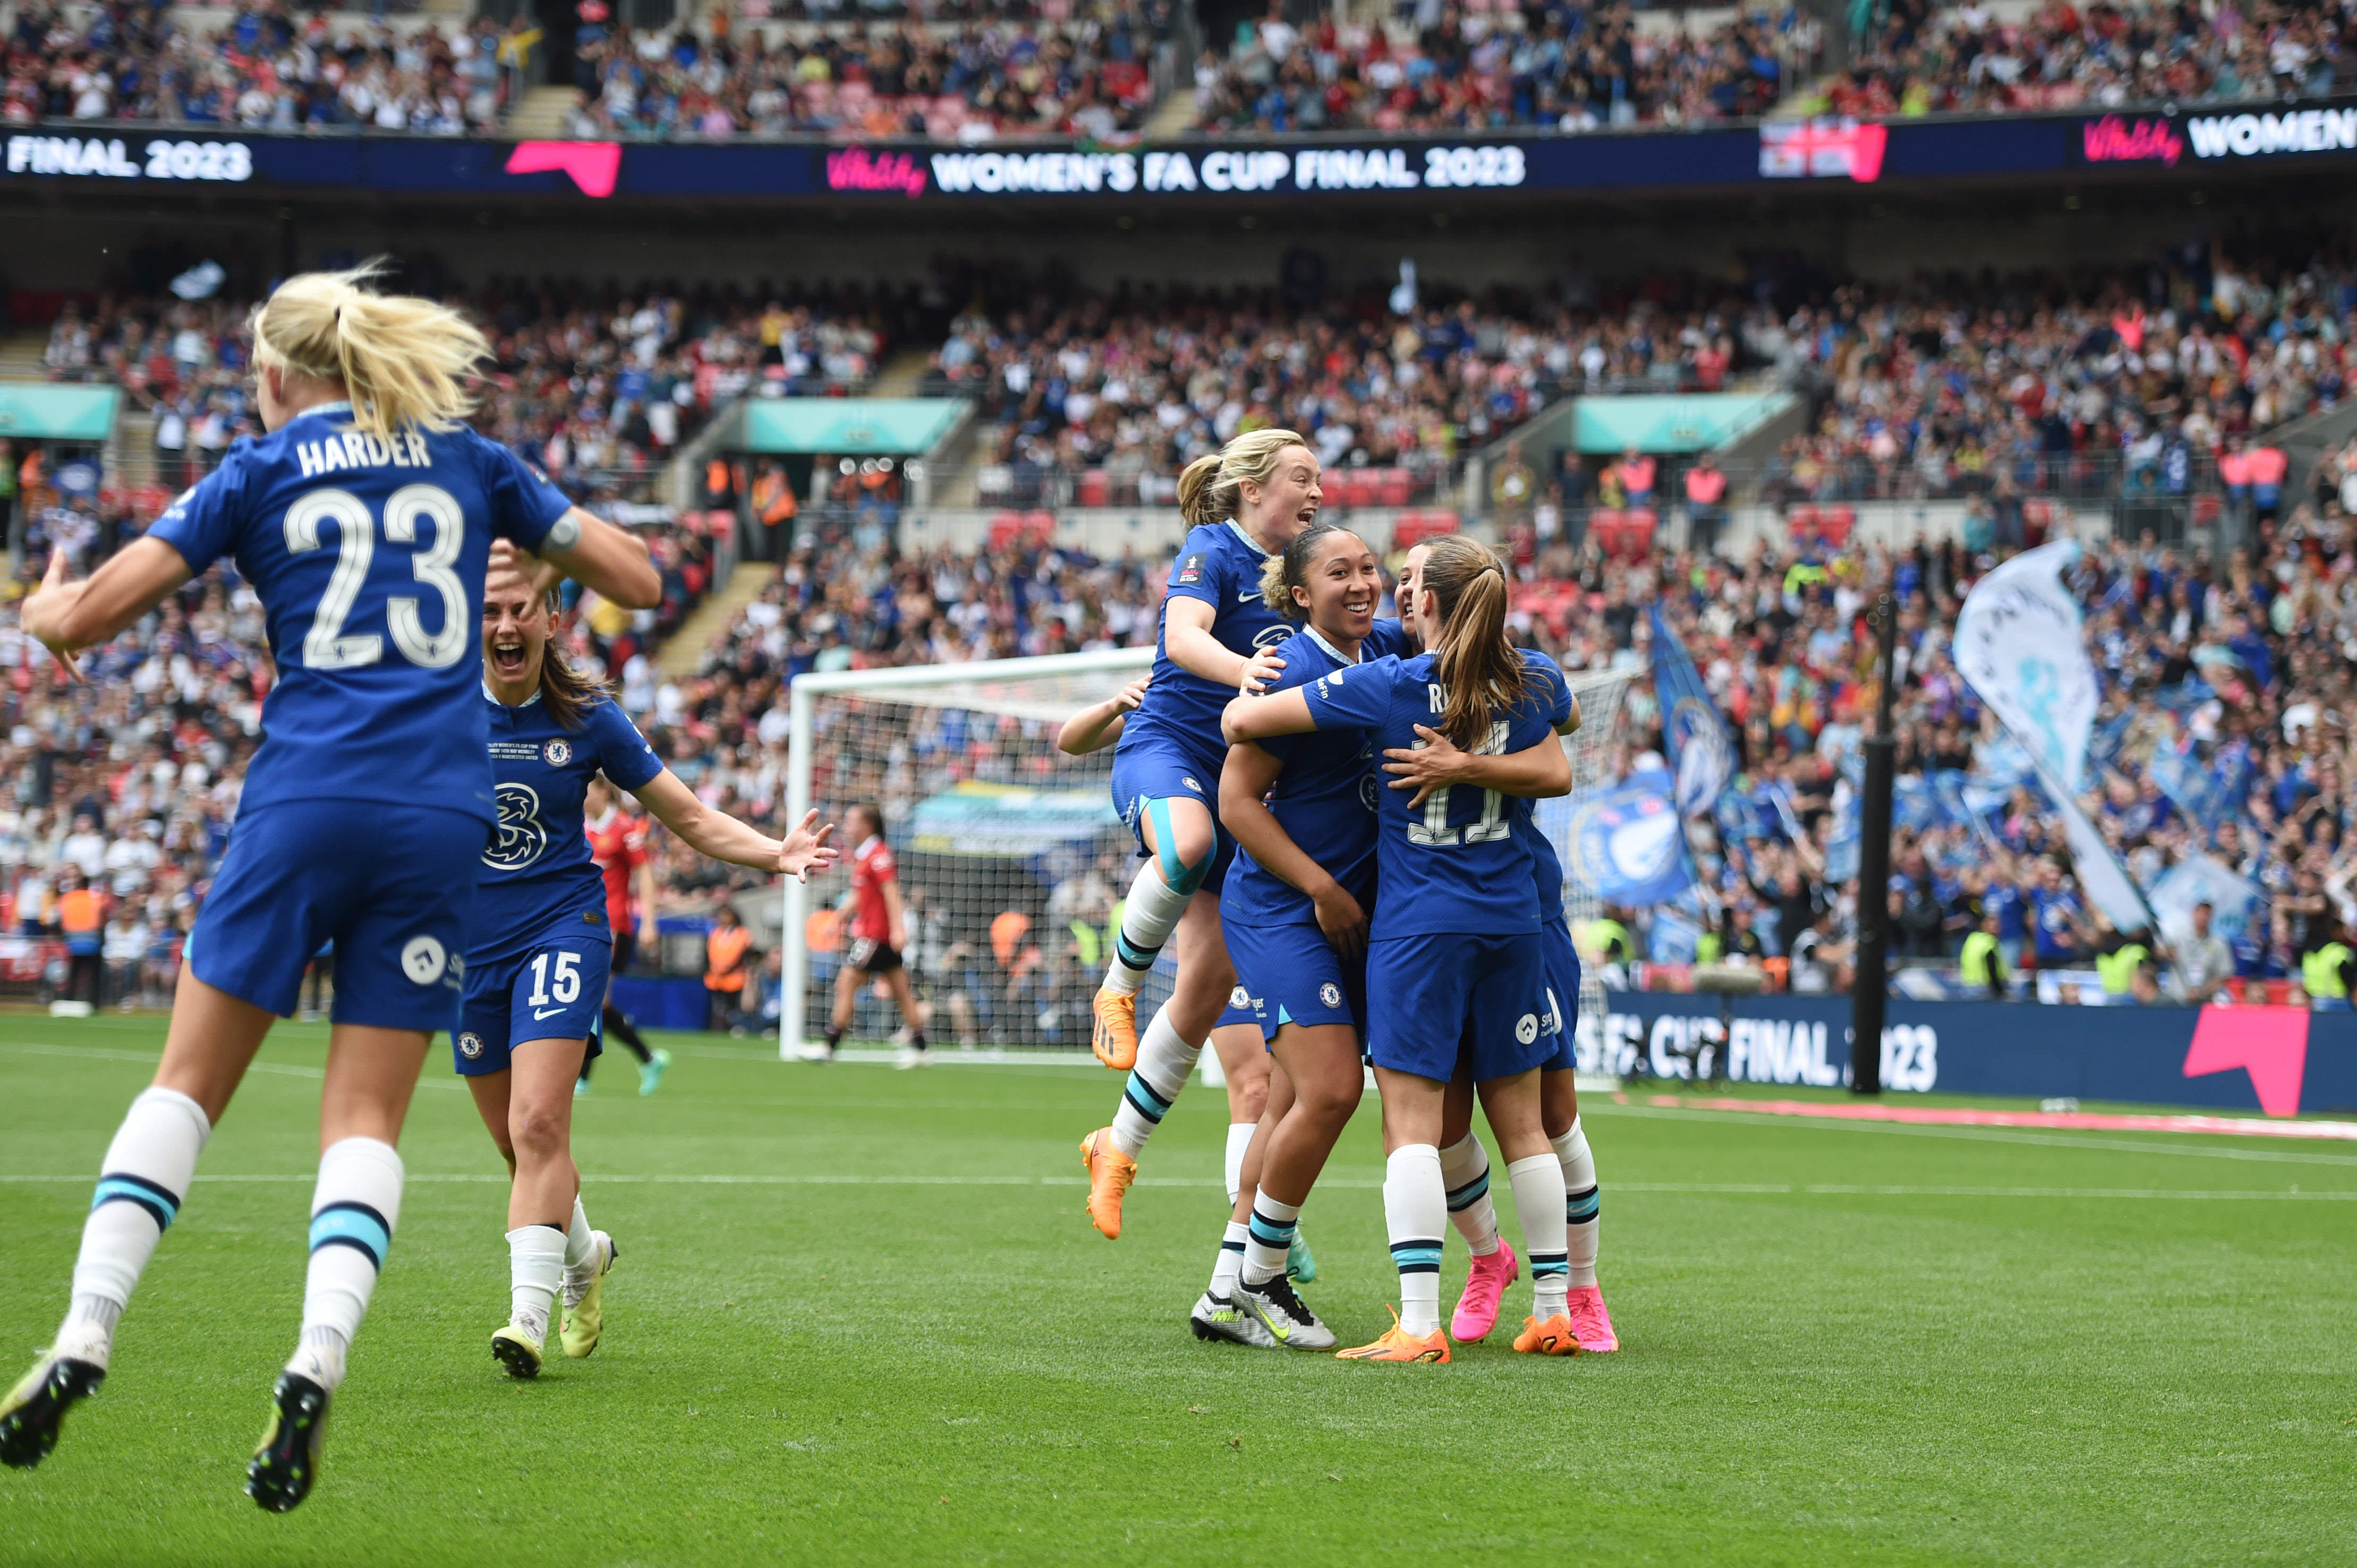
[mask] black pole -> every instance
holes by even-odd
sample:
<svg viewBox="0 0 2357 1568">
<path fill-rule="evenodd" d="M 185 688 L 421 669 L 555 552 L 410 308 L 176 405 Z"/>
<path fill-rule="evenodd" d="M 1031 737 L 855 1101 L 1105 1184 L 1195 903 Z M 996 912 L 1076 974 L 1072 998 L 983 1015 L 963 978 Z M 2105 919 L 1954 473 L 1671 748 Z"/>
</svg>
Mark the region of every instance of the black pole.
<svg viewBox="0 0 2357 1568">
<path fill-rule="evenodd" d="M 1875 1095 L 1881 1091 L 1879 1047 L 1886 1013 L 1889 856 L 1895 754 L 1892 711 L 1895 668 L 1896 605 L 1888 592 L 1878 596 L 1875 608 L 1878 660 L 1878 694 L 1875 730 L 1865 741 L 1864 794 L 1861 801 L 1857 950 L 1853 995 L 1853 1034 L 1851 1054 L 1851 1090 L 1856 1094 Z"/>
</svg>

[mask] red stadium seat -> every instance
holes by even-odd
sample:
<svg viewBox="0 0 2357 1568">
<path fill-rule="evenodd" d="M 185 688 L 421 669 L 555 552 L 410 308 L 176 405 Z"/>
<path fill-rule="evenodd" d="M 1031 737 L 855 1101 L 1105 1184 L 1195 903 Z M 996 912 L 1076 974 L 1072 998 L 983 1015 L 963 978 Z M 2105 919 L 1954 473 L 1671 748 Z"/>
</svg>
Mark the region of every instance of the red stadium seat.
<svg viewBox="0 0 2357 1568">
<path fill-rule="evenodd" d="M 1046 510 L 1035 510 L 1021 514 L 1020 528 L 1025 543 L 1033 548 L 1045 547 L 1052 538 L 1056 522 L 1055 513 Z"/>
<path fill-rule="evenodd" d="M 1406 469 L 1394 467 L 1380 470 L 1380 489 L 1377 499 L 1370 503 L 1391 507 L 1401 507 L 1406 505 L 1410 498 L 1412 484 L 1411 477 Z"/>
<path fill-rule="evenodd" d="M 1813 504 L 1803 503 L 1788 508 L 1785 520 L 1789 534 L 1796 543 L 1814 538 L 1818 527 L 1819 510 Z"/>
<path fill-rule="evenodd" d="M 1658 520 L 1655 513 L 1651 508 L 1640 508 L 1630 510 L 1624 517 L 1622 541 L 1626 555 L 1632 560 L 1651 553 Z"/>
<path fill-rule="evenodd" d="M 1856 515 L 1853 508 L 1845 505 L 1824 507 L 1819 513 L 1817 535 L 1829 546 L 1837 549 L 1846 542 L 1854 527 Z"/>
<path fill-rule="evenodd" d="M 1002 551 L 1015 547 L 1024 530 L 1025 517 L 1023 513 L 1008 510 L 994 515 L 989 531 L 989 547 L 994 551 Z"/>
<path fill-rule="evenodd" d="M 1604 554 L 1610 555 L 1618 553 L 1623 524 L 1622 513 L 1616 509 L 1604 508 L 1590 511 L 1587 527 L 1587 535 Z"/>
<path fill-rule="evenodd" d="M 1110 484 L 1107 471 L 1101 467 L 1082 470 L 1078 486 L 1078 504 L 1084 507 L 1102 508 L 1110 503 Z"/>
</svg>

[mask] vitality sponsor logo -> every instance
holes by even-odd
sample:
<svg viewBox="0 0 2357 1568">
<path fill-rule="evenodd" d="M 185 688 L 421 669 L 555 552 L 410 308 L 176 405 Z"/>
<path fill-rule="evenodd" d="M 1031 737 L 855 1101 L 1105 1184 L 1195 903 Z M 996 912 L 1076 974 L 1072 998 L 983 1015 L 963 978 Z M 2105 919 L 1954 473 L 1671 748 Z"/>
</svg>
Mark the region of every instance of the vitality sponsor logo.
<svg viewBox="0 0 2357 1568">
<path fill-rule="evenodd" d="M 2165 119 L 2145 117 L 2128 121 L 2118 115 L 2107 115 L 2083 127 L 2082 139 L 2083 155 L 2087 163 L 2158 161 L 2173 168 L 2185 152 L 2185 141 Z"/>
<path fill-rule="evenodd" d="M 928 187 L 927 169 L 909 154 L 895 152 L 872 153 L 866 148 L 855 147 L 827 154 L 824 162 L 826 182 L 830 189 L 837 191 L 898 193 L 912 199 L 921 196 Z"/>
</svg>

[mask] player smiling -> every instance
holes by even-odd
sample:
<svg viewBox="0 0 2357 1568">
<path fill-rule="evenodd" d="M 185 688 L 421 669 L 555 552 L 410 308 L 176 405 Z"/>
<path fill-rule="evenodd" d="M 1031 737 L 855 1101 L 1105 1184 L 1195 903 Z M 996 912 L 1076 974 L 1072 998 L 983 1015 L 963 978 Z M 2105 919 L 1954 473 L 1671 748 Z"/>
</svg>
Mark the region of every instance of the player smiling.
<svg viewBox="0 0 2357 1568">
<path fill-rule="evenodd" d="M 604 884 L 584 827 L 584 804 L 590 782 L 600 775 L 637 798 L 686 843 L 715 859 L 801 878 L 832 865 L 837 854 L 812 811 L 781 843 L 703 804 L 658 758 L 607 692 L 578 674 L 549 643 L 555 596 L 495 553 L 482 603 L 483 688 L 500 821 L 481 860 L 461 1026 L 454 1038 L 455 1063 L 512 1173 L 507 1220 L 511 1277 L 511 1320 L 491 1335 L 491 1352 L 514 1378 L 538 1375 L 558 1291 L 567 1305 L 560 1338 L 567 1357 L 590 1355 L 602 1334 L 602 1283 L 617 1254 L 610 1236 L 591 1229 L 579 1197 L 579 1175 L 570 1151 L 570 1119 L 576 1084 L 604 1003 L 612 946 Z"/>
</svg>

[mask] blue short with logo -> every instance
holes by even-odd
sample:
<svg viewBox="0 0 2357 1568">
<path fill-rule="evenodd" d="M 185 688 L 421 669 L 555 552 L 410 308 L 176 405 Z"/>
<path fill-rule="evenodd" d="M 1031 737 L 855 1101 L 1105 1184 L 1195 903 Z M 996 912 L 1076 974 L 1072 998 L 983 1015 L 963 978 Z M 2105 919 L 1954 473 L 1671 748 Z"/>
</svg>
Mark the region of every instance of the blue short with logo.
<svg viewBox="0 0 2357 1568">
<path fill-rule="evenodd" d="M 1427 934 L 1371 940 L 1366 969 L 1368 1058 L 1374 1066 L 1447 1082 L 1464 1060 L 1478 1083 L 1536 1069 L 1555 1053 L 1555 1043 L 1544 1029 L 1547 976 L 1541 935 L 1533 931 L 1502 936 Z"/>
<path fill-rule="evenodd" d="M 1258 1011 L 1247 988 L 1241 981 L 1232 988 L 1227 1004 L 1215 1022 L 1214 1030 L 1240 1025 L 1258 1026 L 1259 1020 Z"/>
<path fill-rule="evenodd" d="M 1256 1019 L 1265 1039 L 1271 1039 L 1287 1023 L 1311 1026 L 1340 1024 L 1361 1034 L 1365 1017 L 1365 962 L 1343 958 L 1314 923 L 1287 923 L 1267 927 L 1225 928 L 1230 954 L 1240 981 L 1254 1001 Z"/>
<path fill-rule="evenodd" d="M 541 1039 L 587 1039 L 585 1059 L 602 1054 L 600 1022 L 611 959 L 611 940 L 602 922 L 592 928 L 572 914 L 534 939 L 497 958 L 479 958 L 469 966 L 460 1024 L 453 1043 L 456 1071 L 468 1077 L 507 1070 L 513 1043 Z"/>
<path fill-rule="evenodd" d="M 1555 1054 L 1540 1065 L 1545 1071 L 1570 1071 L 1576 1069 L 1575 1036 L 1581 977 L 1579 960 L 1566 920 L 1561 918 L 1544 923 L 1541 932 L 1549 1015 L 1543 1018 L 1543 1032 L 1552 1032 Z"/>
<path fill-rule="evenodd" d="M 1220 763 L 1206 768 L 1201 758 L 1189 756 L 1186 749 L 1159 736 L 1143 736 L 1116 750 L 1111 779 L 1112 800 L 1124 822 L 1137 838 L 1141 856 L 1147 854 L 1144 826 L 1157 801 L 1186 799 L 1200 804 L 1211 814 L 1215 836 L 1214 858 L 1199 888 L 1217 894 L 1223 888 L 1225 873 L 1235 854 L 1233 841 L 1217 826 Z M 1166 879 L 1175 882 L 1175 854 L 1164 854 L 1163 869 Z"/>
<path fill-rule="evenodd" d="M 311 956 L 332 940 L 336 962 L 334 1022 L 432 1033 L 454 1028 L 458 1015 L 476 870 L 491 826 L 479 817 L 457 810 L 332 800 L 269 802 L 241 813 L 183 955 L 193 974 L 209 985 L 279 1016 L 292 1015 Z"/>
</svg>

